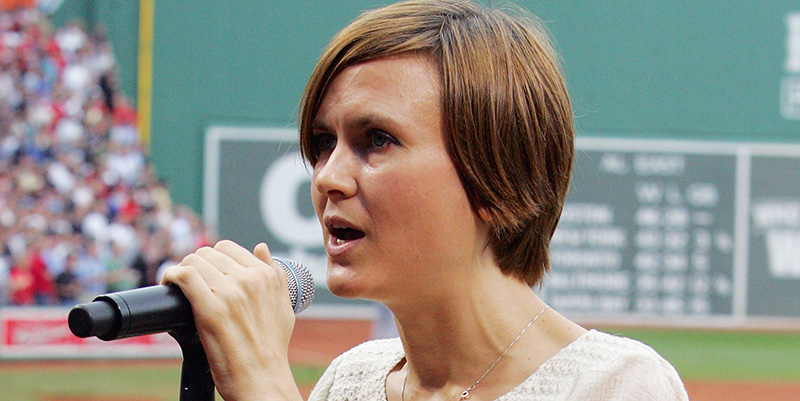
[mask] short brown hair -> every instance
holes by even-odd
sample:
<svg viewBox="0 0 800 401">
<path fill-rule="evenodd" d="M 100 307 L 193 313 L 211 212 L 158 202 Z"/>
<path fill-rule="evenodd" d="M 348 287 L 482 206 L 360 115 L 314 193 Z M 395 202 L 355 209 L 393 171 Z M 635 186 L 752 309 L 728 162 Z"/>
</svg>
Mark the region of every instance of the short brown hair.
<svg viewBox="0 0 800 401">
<path fill-rule="evenodd" d="M 364 13 L 333 38 L 311 75 L 304 92 L 299 114 L 301 153 L 312 166 L 317 162 L 311 142 L 312 124 L 329 84 L 337 74 L 349 66 L 366 61 L 414 52 L 429 57 L 438 67 L 442 85 L 442 119 L 447 148 L 474 210 L 488 212 L 491 224 L 489 244 L 502 271 L 520 278 L 532 286 L 540 282 L 549 265 L 548 247 L 560 215 L 569 185 L 573 156 L 573 115 L 567 91 L 556 56 L 542 27 L 534 17 L 520 10 L 512 14 L 501 10 L 484 8 L 470 2 L 413 0 L 398 3 Z"/>
</svg>

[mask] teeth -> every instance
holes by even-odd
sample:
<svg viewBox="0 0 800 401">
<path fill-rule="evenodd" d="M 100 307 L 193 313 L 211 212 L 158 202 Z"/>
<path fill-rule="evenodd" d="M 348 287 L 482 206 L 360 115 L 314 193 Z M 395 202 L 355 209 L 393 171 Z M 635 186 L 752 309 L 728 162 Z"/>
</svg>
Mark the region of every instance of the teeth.
<svg viewBox="0 0 800 401">
<path fill-rule="evenodd" d="M 334 243 L 337 245 L 341 245 L 345 243 L 345 241 L 343 239 L 337 238 L 334 241 Z"/>
</svg>

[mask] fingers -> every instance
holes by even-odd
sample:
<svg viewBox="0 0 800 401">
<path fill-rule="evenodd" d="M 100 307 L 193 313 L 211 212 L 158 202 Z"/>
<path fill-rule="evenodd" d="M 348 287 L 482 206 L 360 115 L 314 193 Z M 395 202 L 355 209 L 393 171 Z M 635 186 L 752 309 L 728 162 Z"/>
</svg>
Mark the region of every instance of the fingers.
<svg viewBox="0 0 800 401">
<path fill-rule="evenodd" d="M 224 240 L 217 243 L 213 249 L 209 249 L 201 254 L 205 257 L 212 258 L 226 265 L 219 267 L 229 266 L 252 267 L 264 267 L 264 264 L 272 265 L 273 263 L 267 245 L 262 243 L 258 245 L 252 253 L 243 247 L 231 241 Z M 258 251 L 259 255 L 254 254 Z M 229 272 L 231 270 L 223 270 Z"/>
<path fill-rule="evenodd" d="M 213 293 L 206 281 L 193 266 L 187 266 L 177 265 L 169 268 L 164 272 L 162 279 L 161 284 L 172 284 L 177 285 L 192 304 L 202 304 L 211 305 L 208 301 L 213 298 Z"/>
<path fill-rule="evenodd" d="M 225 240 L 218 242 L 213 248 L 209 247 L 204 247 L 199 249 L 194 253 L 187 256 L 180 262 L 178 266 L 191 267 L 202 276 L 211 280 L 219 279 L 221 275 L 229 275 L 238 273 L 241 269 L 255 267 L 264 267 L 264 264 L 271 264 L 271 258 L 265 244 L 258 248 L 260 255 L 266 255 L 266 259 L 256 256 L 234 242 Z M 169 275 L 165 274 L 164 282 L 174 282 L 166 277 L 175 277 L 175 272 Z M 183 269 L 188 273 L 192 269 Z"/>
<path fill-rule="evenodd" d="M 212 294 L 218 296 L 246 296 L 256 291 L 259 285 L 272 287 L 272 291 L 280 291 L 287 288 L 285 272 L 272 260 L 268 247 L 262 243 L 255 247 L 252 253 L 234 242 L 225 240 L 219 242 L 213 247 L 204 247 L 187 256 L 176 266 L 172 267 L 165 272 L 162 283 L 173 283 L 181 287 L 190 302 L 196 299 L 200 301 L 208 300 Z"/>
<path fill-rule="evenodd" d="M 272 259 L 270 251 L 265 243 L 259 243 L 254 249 L 253 254 L 262 261 L 269 264 Z"/>
<path fill-rule="evenodd" d="M 268 247 L 265 243 L 260 243 L 254 248 L 253 255 L 257 258 L 270 266 L 274 268 L 284 288 L 288 287 L 287 282 L 288 278 L 284 269 L 276 264 L 272 257 Z"/>
<path fill-rule="evenodd" d="M 276 264 L 272 259 L 270 252 L 266 244 L 262 243 L 257 245 L 252 253 L 239 245 L 231 241 L 221 241 L 215 245 L 214 250 L 222 254 L 217 256 L 219 260 L 223 259 L 231 261 L 240 266 L 248 268 L 258 268 L 258 272 L 267 276 L 268 280 L 276 279 L 281 288 L 287 288 L 286 275 L 283 269 Z M 257 275 L 258 273 L 252 272 L 248 272 Z M 232 274 L 229 270 L 227 274 Z"/>
</svg>

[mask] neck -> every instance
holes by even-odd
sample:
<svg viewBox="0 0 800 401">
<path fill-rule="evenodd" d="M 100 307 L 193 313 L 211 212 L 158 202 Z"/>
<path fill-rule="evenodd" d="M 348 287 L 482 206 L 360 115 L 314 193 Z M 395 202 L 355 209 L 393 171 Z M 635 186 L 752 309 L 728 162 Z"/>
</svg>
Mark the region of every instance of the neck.
<svg viewBox="0 0 800 401">
<path fill-rule="evenodd" d="M 504 351 L 508 352 L 493 370 L 504 371 L 503 363 L 517 360 L 528 351 L 540 331 L 535 323 L 519 339 L 521 347 L 508 348 L 512 341 L 545 305 L 526 284 L 517 279 L 502 274 L 493 266 L 494 273 L 465 280 L 460 284 L 456 280 L 451 287 L 439 292 L 448 299 L 419 297 L 420 301 L 415 303 L 404 302 L 401 307 L 392 308 L 397 320 L 407 359 L 408 386 L 431 393 L 448 394 L 452 393 L 459 394 L 480 379 Z M 477 287 L 474 282 L 482 282 Z"/>
</svg>

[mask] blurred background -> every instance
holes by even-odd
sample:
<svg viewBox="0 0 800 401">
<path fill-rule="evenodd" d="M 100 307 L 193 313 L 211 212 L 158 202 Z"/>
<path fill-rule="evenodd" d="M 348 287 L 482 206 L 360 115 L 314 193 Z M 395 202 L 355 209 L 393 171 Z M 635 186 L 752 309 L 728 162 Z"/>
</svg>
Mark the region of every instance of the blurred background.
<svg viewBox="0 0 800 401">
<path fill-rule="evenodd" d="M 226 237 L 249 247 L 266 240 L 274 254 L 303 261 L 316 277 L 317 297 L 311 308 L 299 316 L 290 351 L 296 377 L 306 395 L 333 356 L 367 339 L 392 335 L 391 315 L 375 304 L 337 299 L 324 288 L 325 255 L 308 193 L 311 178 L 297 155 L 295 116 L 305 81 L 329 39 L 362 11 L 387 3 L 383 1 L 241 1 L 1 0 L 0 27 L 0 400 L 166 400 L 178 398 L 181 351 L 169 336 L 159 335 L 109 342 L 74 338 L 65 324 L 69 307 L 105 293 L 158 283 L 160 271 L 201 246 Z M 553 270 L 537 290 L 552 306 L 585 326 L 633 337 L 649 344 L 676 366 L 693 400 L 800 400 L 800 5 L 795 1 L 662 2 L 650 1 L 519 1 L 512 2 L 536 14 L 549 30 L 562 61 L 576 116 L 578 152 L 570 195 L 552 245 Z"/>
</svg>

